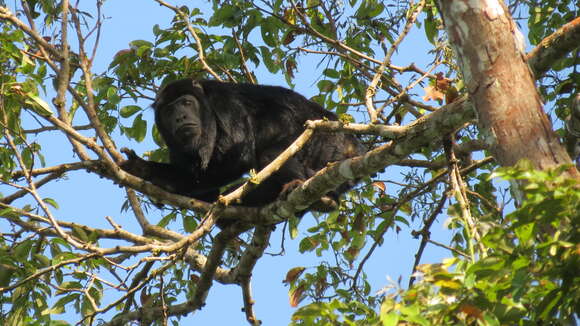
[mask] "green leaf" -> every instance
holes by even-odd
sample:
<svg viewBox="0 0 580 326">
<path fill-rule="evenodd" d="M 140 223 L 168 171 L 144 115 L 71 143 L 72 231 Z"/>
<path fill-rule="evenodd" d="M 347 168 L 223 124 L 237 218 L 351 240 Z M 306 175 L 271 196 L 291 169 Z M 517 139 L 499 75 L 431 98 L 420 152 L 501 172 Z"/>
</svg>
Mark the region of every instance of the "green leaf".
<svg viewBox="0 0 580 326">
<path fill-rule="evenodd" d="M 153 47 L 153 45 L 151 42 L 143 40 L 135 40 L 131 42 L 130 41 L 130 46 L 132 49 L 136 49 L 136 56 L 141 57 Z"/>
<path fill-rule="evenodd" d="M 422 316 L 421 312 L 418 306 L 414 305 L 410 306 L 402 306 L 400 309 L 401 313 L 403 314 L 405 318 L 404 319 L 411 322 L 419 324 L 424 326 L 428 326 L 432 324 L 426 319 L 426 318 Z"/>
<path fill-rule="evenodd" d="M 159 36 L 163 31 L 160 27 L 159 24 L 155 24 L 152 29 L 153 33 L 155 36 Z"/>
<path fill-rule="evenodd" d="M 241 18 L 243 18 L 244 11 L 241 8 L 231 5 L 224 4 L 215 11 L 213 16 L 210 19 L 208 23 L 209 26 L 222 26 L 231 28 L 232 27 L 237 27 L 241 22 Z"/>
<path fill-rule="evenodd" d="M 197 227 L 199 225 L 193 216 L 185 215 L 183 217 L 183 222 L 184 230 L 189 233 L 193 232 Z"/>
<path fill-rule="evenodd" d="M 323 74 L 328 77 L 331 78 L 336 78 L 336 79 L 340 77 L 340 76 L 339 72 L 333 69 L 327 68 L 328 69 L 324 69 Z"/>
<path fill-rule="evenodd" d="M 69 303 L 79 298 L 81 294 L 77 293 L 73 293 L 68 295 L 67 295 L 57 301 L 57 303 L 53 306 L 63 306 L 63 310 L 64 312 L 64 307 Z"/>
<path fill-rule="evenodd" d="M 489 271 L 498 271 L 503 268 L 506 262 L 501 257 L 492 256 L 486 257 L 478 261 L 468 268 L 467 273 L 468 274 L 486 270 Z"/>
<path fill-rule="evenodd" d="M 29 105 L 32 110 L 36 113 L 42 116 L 49 116 L 53 115 L 53 113 L 47 103 L 36 95 L 32 93 L 28 93 L 26 94 L 27 98 L 25 101 L 26 104 Z"/>
<path fill-rule="evenodd" d="M 436 40 L 438 35 L 437 22 L 433 16 L 432 14 L 429 14 L 427 18 L 425 19 L 424 24 L 424 28 L 426 36 L 430 43 L 434 45 L 436 44 Z"/>
<path fill-rule="evenodd" d="M 276 47 L 281 41 L 278 34 L 279 30 L 277 24 L 277 19 L 273 17 L 269 17 L 262 20 L 260 31 L 261 31 L 262 38 L 267 45 L 271 47 Z"/>
<path fill-rule="evenodd" d="M 165 143 L 155 123 L 152 127 L 151 130 L 153 139 L 156 144 L 160 147 L 165 147 Z"/>
<path fill-rule="evenodd" d="M 528 223 L 515 228 L 515 232 L 517 236 L 520 240 L 523 245 L 527 245 L 531 241 L 534 234 L 535 224 L 536 223 Z"/>
<path fill-rule="evenodd" d="M 319 87 L 320 92 L 331 92 L 335 87 L 335 83 L 331 81 L 327 80 L 322 80 L 317 83 L 318 89 Z"/>
<path fill-rule="evenodd" d="M 127 105 L 129 106 L 125 106 L 120 109 L 120 114 L 123 118 L 127 118 L 140 111 L 141 109 L 141 107 L 134 105 Z"/>
<path fill-rule="evenodd" d="M 394 326 L 398 325 L 399 319 L 400 321 L 400 317 L 397 313 L 393 312 L 391 312 L 383 316 L 381 316 L 381 319 L 383 326 Z"/>
<path fill-rule="evenodd" d="M 16 246 L 14 249 L 14 255 L 17 259 L 22 260 L 26 260 L 28 257 L 32 247 L 33 243 L 32 241 L 24 241 Z"/>
<path fill-rule="evenodd" d="M 129 128 L 125 127 L 121 127 L 121 129 L 128 137 L 133 139 L 137 141 L 138 142 L 142 142 L 144 139 L 146 135 L 147 131 L 147 123 L 146 121 L 142 119 L 142 114 L 138 114 L 140 115 L 137 115 L 133 122 L 132 126 Z"/>
<path fill-rule="evenodd" d="M 366 238 L 364 233 L 362 234 L 358 232 L 355 232 L 354 236 L 351 243 L 351 247 L 359 249 L 361 249 L 364 247 Z"/>
<path fill-rule="evenodd" d="M 177 216 L 176 212 L 171 212 L 162 218 L 157 224 L 157 225 L 161 227 L 165 227 L 170 223 L 168 222 L 175 221 L 175 220 Z"/>
<path fill-rule="evenodd" d="M 260 51 L 262 56 L 263 62 L 268 70 L 272 73 L 277 73 L 280 69 L 281 68 L 279 64 L 276 64 L 276 63 L 273 58 L 273 54 L 270 51 L 266 46 L 260 46 Z"/>
<path fill-rule="evenodd" d="M 483 315 L 483 320 L 485 321 L 485 325 L 488 326 L 500 326 L 501 324 L 497 317 L 488 311 L 485 311 Z"/>
<path fill-rule="evenodd" d="M 34 258 L 42 268 L 47 267 L 51 265 L 50 259 L 47 257 L 43 255 L 36 253 L 38 254 L 34 254 Z"/>
<path fill-rule="evenodd" d="M 559 302 L 562 297 L 563 293 L 560 289 L 556 289 L 549 292 L 544 298 L 540 304 L 539 303 L 538 309 L 541 313 L 540 316 L 542 320 L 550 319 L 549 316 L 551 315 L 554 308 Z"/>
<path fill-rule="evenodd" d="M 53 207 L 57 209 L 59 208 L 59 205 L 58 204 L 54 199 L 50 198 L 44 198 L 43 201 L 47 203 Z"/>
<path fill-rule="evenodd" d="M 56 305 L 51 308 L 46 309 L 41 312 L 41 315 L 48 315 L 61 314 L 65 312 L 64 306 L 60 305 Z"/>
<path fill-rule="evenodd" d="M 289 220 L 289 232 L 291 239 L 294 239 L 298 236 L 299 232 L 298 228 L 299 220 L 299 219 L 295 217 L 291 217 Z"/>
<path fill-rule="evenodd" d="M 380 15 L 385 8 L 383 4 L 382 3 L 378 3 L 374 0 L 370 0 L 366 1 L 362 1 L 360 6 L 356 12 L 355 17 L 359 19 L 364 20 L 370 19 Z"/>
<path fill-rule="evenodd" d="M 87 233 L 86 233 L 84 229 L 75 224 L 72 229 L 74 235 L 80 239 L 82 241 L 87 242 L 89 241 L 89 237 Z"/>
<path fill-rule="evenodd" d="M 303 253 L 307 251 L 311 251 L 315 249 L 319 244 L 321 242 L 317 241 L 314 237 L 306 237 L 300 241 L 299 247 L 299 251 Z"/>
</svg>

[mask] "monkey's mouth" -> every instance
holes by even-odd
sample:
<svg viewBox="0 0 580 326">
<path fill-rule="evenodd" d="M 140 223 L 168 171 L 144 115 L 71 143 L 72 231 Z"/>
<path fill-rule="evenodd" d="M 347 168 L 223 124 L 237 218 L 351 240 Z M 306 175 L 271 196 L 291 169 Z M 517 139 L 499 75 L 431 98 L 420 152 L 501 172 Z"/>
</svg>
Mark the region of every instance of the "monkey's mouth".
<svg viewBox="0 0 580 326">
<path fill-rule="evenodd" d="M 175 133 L 175 136 L 179 142 L 183 145 L 187 147 L 191 146 L 196 143 L 198 138 L 200 134 L 199 129 L 197 125 L 191 124 L 187 124 L 178 128 Z"/>
<path fill-rule="evenodd" d="M 177 129 L 176 134 L 179 138 L 195 136 L 198 132 L 198 128 L 196 124 L 184 124 Z"/>
</svg>

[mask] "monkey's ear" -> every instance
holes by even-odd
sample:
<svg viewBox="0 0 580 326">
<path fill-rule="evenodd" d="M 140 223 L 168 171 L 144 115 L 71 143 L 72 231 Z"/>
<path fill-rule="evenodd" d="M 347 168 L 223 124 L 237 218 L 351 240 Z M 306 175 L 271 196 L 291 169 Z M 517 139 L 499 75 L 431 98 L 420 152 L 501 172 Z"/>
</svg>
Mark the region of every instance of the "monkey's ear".
<svg viewBox="0 0 580 326">
<path fill-rule="evenodd" d="M 205 93 L 202 85 L 196 80 L 192 79 L 192 84 L 191 84 L 193 91 L 195 95 L 199 94 L 200 95 L 204 95 L 204 93 Z"/>
<path fill-rule="evenodd" d="M 199 81 L 192 79 L 190 85 L 187 86 L 189 86 L 188 93 L 189 93 L 194 96 L 199 100 L 202 99 L 206 99 L 207 96 L 202 84 Z"/>
</svg>

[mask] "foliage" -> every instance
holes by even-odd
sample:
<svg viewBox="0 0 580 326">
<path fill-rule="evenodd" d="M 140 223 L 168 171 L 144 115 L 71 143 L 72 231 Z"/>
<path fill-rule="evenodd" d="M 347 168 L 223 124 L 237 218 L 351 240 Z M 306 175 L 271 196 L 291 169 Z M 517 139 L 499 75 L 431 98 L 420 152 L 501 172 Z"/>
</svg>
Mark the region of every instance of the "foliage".
<svg viewBox="0 0 580 326">
<path fill-rule="evenodd" d="M 62 312 L 77 314 L 75 323 L 116 325 L 136 323 L 165 325 L 201 309 L 214 281 L 240 286 L 247 321 L 256 324 L 249 287 L 252 271 L 267 247 L 273 224 L 280 224 L 275 232 L 287 232 L 291 241 L 299 241 L 299 252 L 319 257 L 317 266 L 295 266 L 286 276 L 291 306 L 297 308 L 290 323 L 298 325 L 539 325 L 573 324 L 580 311 L 579 240 L 580 191 L 577 183 L 561 176 L 563 170 L 533 171 L 525 166 L 498 169 L 487 151 L 486 136 L 470 125 L 469 105 L 454 111 L 440 104 L 455 102 L 467 93 L 445 36 L 435 2 L 359 0 L 251 1 L 228 0 L 174 7 L 160 0 L 152 0 L 174 16 L 170 22 L 152 22 L 152 39 L 133 40 L 98 71 L 92 66 L 100 59 L 93 50 L 104 44 L 99 33 L 109 14 L 98 0 L 93 7 L 62 7 L 67 1 L 25 0 L 11 8 L 0 2 L 0 325 L 70 325 L 60 320 Z M 299 212 L 307 206 L 290 206 L 292 195 L 262 210 L 215 206 L 170 194 L 120 172 L 117 163 L 123 159 L 116 144 L 144 144 L 148 160 L 167 161 L 167 150 L 146 111 L 161 84 L 186 76 L 252 83 L 268 81 L 276 77 L 340 115 L 342 132 L 358 122 L 360 137 L 371 151 L 365 159 L 348 165 L 362 182 L 345 196 L 338 211 L 296 218 L 279 212 Z M 104 178 L 112 189 L 120 184 L 126 201 L 106 213 L 107 226 L 82 217 L 70 223 L 58 210 L 76 199 L 58 200 L 49 185 L 71 182 L 73 173 L 82 173 L 90 180 L 73 189 L 102 208 L 101 194 L 88 193 L 97 178 Z M 409 283 L 373 284 L 368 277 L 367 262 L 384 248 L 385 239 L 405 234 L 417 239 L 416 262 Z M 580 85 L 577 50 L 562 55 L 538 84 L 558 127 L 570 116 L 570 104 Z M 529 40 L 534 46 L 576 15 L 574 1 L 509 1 L 510 9 L 519 23 L 527 25 Z M 329 186 L 345 169 L 332 175 L 332 164 L 317 180 L 294 192 L 308 198 L 320 195 L 312 184 Z M 438 264 L 419 264 L 426 246 L 442 246 L 450 256 Z M 452 236 L 444 245 L 431 239 L 432 225 L 443 219 Z M 215 218 L 234 218 L 246 221 L 226 230 L 211 229 Z M 512 196 L 498 177 L 511 181 Z M 121 222 L 110 217 L 121 209 Z M 67 156 L 55 148 L 66 147 Z"/>
<path fill-rule="evenodd" d="M 394 325 L 404 322 L 421 325 L 534 325 L 539 322 L 550 325 L 564 325 L 573 324 L 580 308 L 580 277 L 577 272 L 580 268 L 580 227 L 577 214 L 580 210 L 580 190 L 576 181 L 561 177 L 562 169 L 550 171 L 533 171 L 520 168 L 499 168 L 493 175 L 509 180 L 526 182 L 523 188 L 525 199 L 520 208 L 501 219 L 487 225 L 482 239 L 484 251 L 478 253 L 479 259 L 471 261 L 457 255 L 438 264 L 419 265 L 418 272 L 419 282 L 407 290 L 394 286 L 385 289 L 379 314 L 353 299 L 349 294 L 340 301 L 334 300 L 327 303 L 312 303 L 298 310 L 294 316 L 298 325 L 328 325 L 332 324 L 357 325 L 377 324 Z"/>
</svg>

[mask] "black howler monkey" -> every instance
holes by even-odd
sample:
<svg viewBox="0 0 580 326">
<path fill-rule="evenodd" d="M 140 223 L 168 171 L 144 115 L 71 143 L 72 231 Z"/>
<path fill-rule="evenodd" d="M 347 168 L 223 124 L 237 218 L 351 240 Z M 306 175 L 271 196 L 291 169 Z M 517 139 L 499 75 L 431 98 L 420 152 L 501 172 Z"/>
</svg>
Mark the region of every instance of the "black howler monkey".
<svg viewBox="0 0 580 326">
<path fill-rule="evenodd" d="M 172 192 L 211 202 L 217 199 L 220 188 L 240 178 L 251 169 L 260 170 L 273 160 L 303 132 L 305 121 L 322 119 L 337 120 L 337 116 L 292 90 L 280 87 L 259 85 L 227 83 L 209 80 L 182 79 L 170 83 L 159 92 L 153 105 L 156 125 L 169 149 L 171 163 L 167 164 L 142 160 L 133 151 L 125 150 L 129 159 L 120 165 L 124 170 Z M 307 179 L 330 162 L 343 160 L 363 153 L 362 145 L 355 136 L 342 133 L 316 132 L 304 148 L 287 161 L 280 169 L 243 198 L 241 204 L 245 206 L 261 206 L 274 201 L 288 184 Z M 328 195 L 336 201 L 339 195 L 353 186 L 355 181 L 344 184 Z"/>
</svg>

